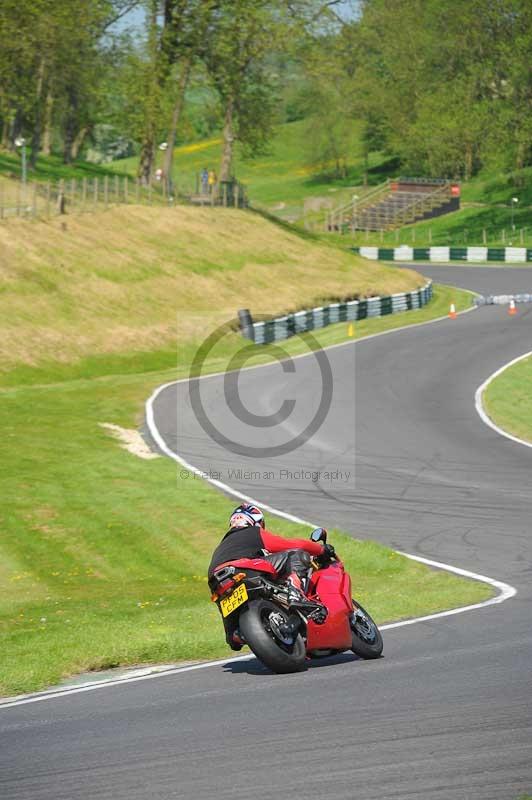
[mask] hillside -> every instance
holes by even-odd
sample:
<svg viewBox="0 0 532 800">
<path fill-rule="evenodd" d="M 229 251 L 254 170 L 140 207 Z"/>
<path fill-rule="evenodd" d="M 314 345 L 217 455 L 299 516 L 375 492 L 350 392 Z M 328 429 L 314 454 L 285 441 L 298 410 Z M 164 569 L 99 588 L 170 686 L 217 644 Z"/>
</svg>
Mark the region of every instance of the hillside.
<svg viewBox="0 0 532 800">
<path fill-rule="evenodd" d="M 359 127 L 354 123 L 352 150 L 346 178 L 334 178 L 332 163 L 324 170 L 309 164 L 309 120 L 280 125 L 270 147 L 269 155 L 246 161 L 237 150 L 235 173 L 247 186 L 252 203 L 263 207 L 283 219 L 299 222 L 303 214 L 303 205 L 306 198 L 315 197 L 332 202 L 334 207 L 349 201 L 354 193 L 361 194 L 363 178 L 363 155 Z M 514 223 L 518 239 L 522 228 L 525 242 L 532 242 L 532 168 L 528 167 L 511 174 L 492 169 L 485 169 L 469 181 L 462 183 L 462 209 L 441 218 L 404 227 L 399 234 L 401 241 L 411 243 L 413 234 L 416 243 L 453 244 L 482 244 L 484 232 L 491 245 L 507 243 L 512 240 L 510 233 Z M 216 138 L 175 148 L 174 180 L 180 191 L 191 191 L 195 184 L 195 177 L 204 166 L 217 168 L 220 158 L 221 140 Z M 397 160 L 375 151 L 369 158 L 369 183 L 373 185 L 399 174 L 402 170 Z M 137 158 L 114 162 L 112 169 L 135 174 Z M 384 235 L 384 243 L 396 243 L 396 232 Z M 380 236 L 369 234 L 369 243 L 380 243 Z M 511 197 L 517 197 L 519 201 L 511 211 Z M 364 237 L 365 233 L 358 232 L 357 244 Z"/>
<path fill-rule="evenodd" d="M 248 160 L 237 145 L 234 169 L 236 176 L 248 187 L 251 200 L 254 205 L 264 206 L 282 218 L 296 218 L 301 215 L 303 202 L 306 197 L 320 196 L 333 199 L 335 203 L 349 197 L 353 188 L 361 184 L 363 179 L 363 158 L 361 138 L 361 126 L 354 121 L 352 137 L 352 155 L 345 178 L 334 178 L 334 163 L 325 164 L 325 169 L 317 164 L 311 164 L 311 153 L 308 143 L 311 120 L 302 120 L 279 125 L 269 146 L 267 154 Z M 204 167 L 218 170 L 221 156 L 221 138 L 213 138 L 207 140 L 181 146 L 175 149 L 173 175 L 174 182 L 179 191 L 190 192 L 195 186 L 196 177 Z M 383 153 L 375 152 L 369 156 L 370 182 L 379 183 L 390 167 Z M 115 170 L 135 175 L 138 161 L 135 157 L 114 162 L 111 166 Z M 162 156 L 158 152 L 158 159 L 162 164 Z"/>
<path fill-rule="evenodd" d="M 248 188 L 253 204 L 265 207 L 283 217 L 300 216 L 304 198 L 311 196 L 333 197 L 334 202 L 349 198 L 352 189 L 363 182 L 363 155 L 359 124 L 353 123 L 352 142 L 352 153 L 345 178 L 334 178 L 334 163 L 324 165 L 312 164 L 311 151 L 308 144 L 310 120 L 301 120 L 279 125 L 265 155 L 250 159 L 245 158 L 241 148 L 236 145 L 234 169 L 237 176 Z M 97 165 L 80 160 L 66 166 L 58 156 L 38 156 L 35 170 L 28 173 L 28 181 L 47 181 L 111 177 L 117 174 L 125 174 L 135 178 L 138 168 L 138 156 L 117 160 L 105 165 Z M 221 137 L 212 138 L 175 147 L 173 175 L 174 184 L 179 192 L 187 194 L 195 190 L 197 176 L 204 167 L 218 171 L 221 157 Z M 369 155 L 369 183 L 379 183 L 391 168 L 390 163 L 382 153 L 376 152 Z M 19 177 L 21 173 L 21 155 L 0 151 L 0 175 Z M 156 150 L 156 166 L 162 166 L 163 152 Z"/>
<path fill-rule="evenodd" d="M 217 325 L 234 319 L 238 308 L 249 307 L 253 314 L 271 314 L 308 306 L 327 298 L 388 293 L 414 288 L 422 282 L 416 273 L 371 264 L 344 251 L 303 238 L 251 212 L 222 209 L 179 207 L 170 209 L 124 206 L 109 211 L 34 222 L 13 219 L 0 225 L 0 359 L 4 373 L 18 365 L 37 366 L 51 361 L 69 364 L 83 358 L 163 350 L 175 353 L 176 336 L 181 343 L 200 339 Z"/>
</svg>

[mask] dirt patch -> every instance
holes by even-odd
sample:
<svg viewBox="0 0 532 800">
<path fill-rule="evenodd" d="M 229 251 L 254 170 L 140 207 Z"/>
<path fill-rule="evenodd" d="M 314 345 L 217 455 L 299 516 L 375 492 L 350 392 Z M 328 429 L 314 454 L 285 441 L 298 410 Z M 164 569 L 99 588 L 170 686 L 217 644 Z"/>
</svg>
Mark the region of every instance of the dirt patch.
<svg viewBox="0 0 532 800">
<path fill-rule="evenodd" d="M 111 423 L 99 423 L 101 427 L 105 429 L 116 439 L 121 442 L 122 447 L 137 457 L 147 460 L 155 459 L 161 456 L 151 450 L 138 431 L 134 429 L 127 429 Z"/>
</svg>

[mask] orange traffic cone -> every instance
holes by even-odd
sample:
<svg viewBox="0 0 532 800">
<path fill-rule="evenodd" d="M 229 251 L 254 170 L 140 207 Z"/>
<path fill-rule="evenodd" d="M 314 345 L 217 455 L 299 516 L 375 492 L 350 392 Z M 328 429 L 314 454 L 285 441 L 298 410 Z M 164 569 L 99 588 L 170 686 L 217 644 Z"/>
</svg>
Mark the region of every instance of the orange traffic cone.
<svg viewBox="0 0 532 800">
<path fill-rule="evenodd" d="M 452 319 L 456 319 L 457 315 L 457 314 L 454 303 L 451 303 L 449 312 L 448 316 Z"/>
<path fill-rule="evenodd" d="M 515 315 L 517 312 L 515 301 L 512 297 L 509 304 L 508 313 L 510 315 Z"/>
</svg>

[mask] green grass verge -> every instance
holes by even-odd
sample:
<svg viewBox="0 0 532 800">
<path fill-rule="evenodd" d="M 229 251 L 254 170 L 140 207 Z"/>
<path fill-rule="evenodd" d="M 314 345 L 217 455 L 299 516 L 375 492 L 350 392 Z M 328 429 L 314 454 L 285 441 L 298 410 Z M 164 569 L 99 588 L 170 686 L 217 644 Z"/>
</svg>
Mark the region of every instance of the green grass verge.
<svg viewBox="0 0 532 800">
<path fill-rule="evenodd" d="M 485 409 L 492 420 L 504 430 L 526 441 L 532 442 L 532 356 L 515 364 L 507 369 L 491 382 L 484 393 L 483 401 Z"/>
<path fill-rule="evenodd" d="M 200 480 L 181 477 L 174 463 L 164 458 L 144 461 L 121 448 L 98 423 L 107 422 L 134 429 L 141 423 L 144 401 L 155 386 L 185 372 L 187 353 L 177 369 L 160 371 L 160 362 L 149 354 L 136 356 L 135 374 L 105 374 L 105 370 L 88 371 L 83 378 L 44 385 L 22 385 L 0 390 L 2 492 L 0 556 L 0 693 L 6 695 L 43 688 L 77 672 L 130 664 L 207 658 L 227 654 L 221 623 L 210 600 L 205 578 L 206 565 L 235 501 L 226 498 Z M 492 593 L 488 586 L 425 568 L 376 543 L 355 540 L 336 530 L 330 536 L 353 576 L 355 593 L 381 622 L 435 611 L 484 599 Z M 439 286 L 433 304 L 418 312 L 367 321 L 356 326 L 357 336 L 437 316 L 446 310 L 451 294 L 460 309 L 469 305 L 470 295 Z M 337 325 L 316 334 L 325 345 L 346 339 L 346 325 Z M 284 535 L 307 535 L 301 527 L 272 518 L 269 525 Z M 217 370 L 229 358 L 234 341 L 225 353 L 205 364 L 208 370 Z M 305 345 L 294 340 L 286 343 L 286 350 L 297 353 Z M 260 359 L 271 357 L 264 348 Z"/>
</svg>

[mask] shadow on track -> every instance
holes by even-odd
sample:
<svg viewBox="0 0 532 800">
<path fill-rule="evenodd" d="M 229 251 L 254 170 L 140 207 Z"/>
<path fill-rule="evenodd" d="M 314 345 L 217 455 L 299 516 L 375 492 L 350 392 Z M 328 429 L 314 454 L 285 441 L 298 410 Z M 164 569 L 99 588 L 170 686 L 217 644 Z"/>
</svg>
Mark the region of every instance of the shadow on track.
<svg viewBox="0 0 532 800">
<path fill-rule="evenodd" d="M 225 673 L 240 674 L 244 673 L 254 675 L 270 676 L 274 673 L 266 667 L 256 658 L 252 658 L 248 661 L 243 661 L 231 662 L 224 664 L 222 668 Z M 307 664 L 308 669 L 312 670 L 323 667 L 330 666 L 337 666 L 343 664 L 351 663 L 364 660 L 351 653 L 345 653 L 332 656 L 310 660 Z"/>
</svg>

